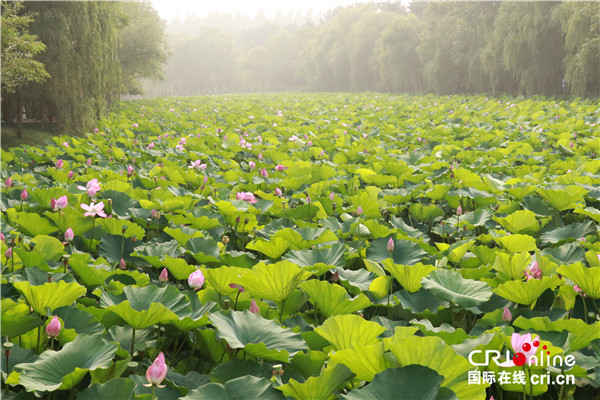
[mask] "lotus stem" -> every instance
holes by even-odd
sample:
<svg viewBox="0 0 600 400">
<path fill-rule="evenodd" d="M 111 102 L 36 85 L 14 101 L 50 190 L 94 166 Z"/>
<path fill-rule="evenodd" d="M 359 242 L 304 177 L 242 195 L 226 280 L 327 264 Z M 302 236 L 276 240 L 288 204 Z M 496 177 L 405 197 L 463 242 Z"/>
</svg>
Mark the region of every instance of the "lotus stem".
<svg viewBox="0 0 600 400">
<path fill-rule="evenodd" d="M 132 359 L 134 355 L 135 335 L 136 329 L 134 328 L 133 327 L 132 336 L 131 351 L 130 351 L 131 353 Z"/>
<path fill-rule="evenodd" d="M 39 353 L 40 342 L 41 334 L 41 324 L 38 328 L 38 335 L 37 340 L 36 353 L 40 354 Z"/>
<path fill-rule="evenodd" d="M 279 318 L 279 322 L 280 324 L 282 323 L 282 319 L 283 315 L 284 307 L 286 299 L 285 298 L 282 302 L 280 312 Z"/>
<path fill-rule="evenodd" d="M 584 313 L 584 318 L 586 325 L 588 322 L 588 312 L 586 303 L 585 298 L 582 294 L 581 297 L 583 303 Z"/>
<path fill-rule="evenodd" d="M 234 304 L 234 311 L 237 311 L 237 307 L 238 299 L 240 295 L 241 292 L 238 290 Z"/>
</svg>

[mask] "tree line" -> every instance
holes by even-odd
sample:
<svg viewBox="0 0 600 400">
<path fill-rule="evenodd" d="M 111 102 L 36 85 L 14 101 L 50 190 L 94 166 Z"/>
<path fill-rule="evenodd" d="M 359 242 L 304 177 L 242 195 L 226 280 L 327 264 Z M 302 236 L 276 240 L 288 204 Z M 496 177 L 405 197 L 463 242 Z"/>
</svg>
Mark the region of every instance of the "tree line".
<svg viewBox="0 0 600 400">
<path fill-rule="evenodd" d="M 62 132 L 79 133 L 93 129 L 101 114 L 108 110 L 124 94 L 142 94 L 142 79 L 155 79 L 163 77 L 162 65 L 167 58 L 167 53 L 163 22 L 149 3 L 142 2 L 62 1 L 42 1 L 12 2 L 2 1 L 2 118 L 4 122 L 18 122 L 18 133 L 22 131 L 23 119 L 39 121 L 43 127 L 53 126 Z"/>
<path fill-rule="evenodd" d="M 221 26 L 199 19 L 175 22 L 167 28 L 173 33 L 169 40 L 173 58 L 165 65 L 165 81 L 146 85 L 148 95 L 153 96 L 252 91 L 373 91 L 450 94 L 455 93 L 480 93 L 522 95 L 556 95 L 597 96 L 600 92 L 600 2 L 412 2 L 409 9 L 398 2 L 362 4 L 337 9 L 327 13 L 319 23 L 310 22 L 281 26 L 277 19 L 267 20 L 260 26 L 253 25 L 240 34 L 240 27 L 248 22 L 232 16 L 220 16 Z"/>
</svg>

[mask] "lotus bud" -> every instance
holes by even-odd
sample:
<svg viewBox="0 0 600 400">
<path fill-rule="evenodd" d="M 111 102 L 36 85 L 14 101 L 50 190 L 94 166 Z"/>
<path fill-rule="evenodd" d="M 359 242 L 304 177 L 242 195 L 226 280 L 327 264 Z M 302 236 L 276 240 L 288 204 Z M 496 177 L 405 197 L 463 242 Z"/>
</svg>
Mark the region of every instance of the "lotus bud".
<svg viewBox="0 0 600 400">
<path fill-rule="evenodd" d="M 27 200 L 28 196 L 28 193 L 26 189 L 25 189 L 21 192 L 20 197 L 22 201 L 23 201 Z"/>
<path fill-rule="evenodd" d="M 165 363 L 164 354 L 161 352 L 154 361 L 152 365 L 148 369 L 146 373 L 146 378 L 149 384 L 143 384 L 144 386 L 149 387 L 155 385 L 160 388 L 164 387 L 166 385 L 160 385 L 166 376 L 168 369 Z"/>
<path fill-rule="evenodd" d="M 92 161 L 89 157 L 86 161 L 86 163 L 87 167 L 91 167 L 92 163 Z"/>
<path fill-rule="evenodd" d="M 249 161 L 248 164 L 251 169 L 255 169 L 256 167 L 256 165 L 254 161 Z"/>
<path fill-rule="evenodd" d="M 52 198 L 50 204 L 51 209 L 54 211 L 58 210 L 57 209 L 57 200 L 54 198 Z"/>
<path fill-rule="evenodd" d="M 259 308 L 255 300 L 253 298 L 252 300 L 249 309 L 251 313 L 258 314 L 260 312 Z"/>
<path fill-rule="evenodd" d="M 126 263 L 124 259 L 122 257 L 119 262 L 119 268 L 124 270 L 125 268 L 126 270 Z"/>
<path fill-rule="evenodd" d="M 69 242 L 73 240 L 74 236 L 74 232 L 73 232 L 72 228 L 69 227 L 65 232 L 64 236 L 65 240 Z"/>
<path fill-rule="evenodd" d="M 129 165 L 127 168 L 127 176 L 130 177 L 133 175 L 134 168 L 132 167 L 134 166 Z"/>
<path fill-rule="evenodd" d="M 203 285 L 205 280 L 205 278 L 201 270 L 198 269 L 189 275 L 188 279 L 188 283 L 191 288 L 195 290 L 199 290 Z"/>
<path fill-rule="evenodd" d="M 263 168 L 260 173 L 260 175 L 264 178 L 268 177 L 268 173 L 265 168 Z"/>
<path fill-rule="evenodd" d="M 4 183 L 5 183 L 5 187 L 9 188 L 12 187 L 12 180 L 10 177 L 6 179 Z"/>
<path fill-rule="evenodd" d="M 229 287 L 233 289 L 238 289 L 240 293 L 243 293 L 244 291 L 244 289 L 242 285 L 232 283 L 228 285 L 230 286 Z"/>
<path fill-rule="evenodd" d="M 67 175 L 69 179 L 72 179 L 74 175 L 74 173 L 71 169 L 71 171 L 69 171 L 68 175 Z"/>
<path fill-rule="evenodd" d="M 13 254 L 13 247 L 9 247 L 6 251 L 4 255 L 7 259 L 11 258 Z"/>
<path fill-rule="evenodd" d="M 59 159 L 56 163 L 56 168 L 60 168 L 59 169 L 63 167 L 64 163 L 62 159 Z"/>
<path fill-rule="evenodd" d="M 159 276 L 159 281 L 162 282 L 167 282 L 168 280 L 168 270 L 165 268 L 164 267 Z"/>
<path fill-rule="evenodd" d="M 507 306 L 505 306 L 502 315 L 502 320 L 506 322 L 510 322 L 512 319 L 512 315 L 510 311 Z"/>
<path fill-rule="evenodd" d="M 68 199 L 66 195 L 63 195 L 56 200 L 56 204 L 55 205 L 58 210 L 61 210 L 66 208 L 68 204 Z"/>
<path fill-rule="evenodd" d="M 463 214 L 463 210 L 461 206 L 459 205 L 456 211 L 456 215 L 460 216 L 461 215 Z"/>
<path fill-rule="evenodd" d="M 50 322 L 46 327 L 46 333 L 49 337 L 54 338 L 58 336 L 60 332 L 61 328 L 61 325 L 59 320 L 57 316 L 53 316 L 52 320 Z"/>
<path fill-rule="evenodd" d="M 262 153 L 259 153 L 258 158 L 259 160 L 263 160 L 263 156 Z"/>
<path fill-rule="evenodd" d="M 389 241 L 388 239 L 387 247 L 386 247 L 389 252 L 393 252 L 393 251 L 395 247 L 395 243 L 393 239 L 393 238 L 390 237 Z"/>
<path fill-rule="evenodd" d="M 363 212 L 363 210 L 361 206 L 359 205 L 356 212 L 358 214 L 356 215 L 361 215 Z"/>
<path fill-rule="evenodd" d="M 275 189 L 275 194 L 276 196 L 280 196 L 282 195 L 282 191 L 278 188 Z"/>
<path fill-rule="evenodd" d="M 226 245 L 229 243 L 230 239 L 229 237 L 225 235 L 225 236 L 222 237 L 222 242 L 225 246 Z"/>
</svg>

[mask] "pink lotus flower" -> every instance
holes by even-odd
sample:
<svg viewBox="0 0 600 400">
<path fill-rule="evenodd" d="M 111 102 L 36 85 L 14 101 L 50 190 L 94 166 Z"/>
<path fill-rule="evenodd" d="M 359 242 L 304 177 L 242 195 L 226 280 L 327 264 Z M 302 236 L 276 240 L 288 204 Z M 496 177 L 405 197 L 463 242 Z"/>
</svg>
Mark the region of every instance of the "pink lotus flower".
<svg viewBox="0 0 600 400">
<path fill-rule="evenodd" d="M 69 148 L 69 144 L 67 142 L 63 142 L 62 144 L 65 148 Z"/>
<path fill-rule="evenodd" d="M 4 255 L 7 259 L 11 258 L 13 254 L 13 247 L 9 247 L 6 251 Z"/>
<path fill-rule="evenodd" d="M 21 192 L 20 197 L 22 201 L 23 201 L 27 200 L 28 196 L 28 193 L 26 189 L 25 189 Z"/>
<path fill-rule="evenodd" d="M 153 147 L 155 146 L 154 142 L 152 142 L 146 147 L 149 149 L 155 148 Z"/>
<path fill-rule="evenodd" d="M 91 167 L 92 163 L 92 160 L 88 158 L 86 161 L 86 163 L 87 167 Z"/>
<path fill-rule="evenodd" d="M 92 203 L 89 205 L 84 204 L 80 204 L 81 208 L 85 210 L 84 216 L 92 216 L 92 217 L 97 215 L 100 217 L 107 217 L 106 213 L 103 211 L 104 207 L 104 203 L 102 202 L 95 204 L 93 200 Z"/>
<path fill-rule="evenodd" d="M 69 171 L 68 175 L 67 175 L 69 179 L 72 179 L 74 175 L 74 173 L 71 169 L 71 171 Z"/>
<path fill-rule="evenodd" d="M 56 200 L 56 209 L 61 210 L 66 208 L 68 204 L 68 199 L 66 195 L 63 195 Z"/>
<path fill-rule="evenodd" d="M 126 268 L 126 263 L 124 259 L 122 257 L 119 262 L 119 268 L 123 270 L 127 269 Z"/>
<path fill-rule="evenodd" d="M 148 369 L 146 373 L 146 378 L 149 384 L 143 384 L 144 386 L 149 387 L 155 385 L 160 388 L 165 387 L 165 385 L 160 385 L 166 376 L 168 369 L 165 363 L 164 354 L 161 352 L 154 361 L 152 365 Z"/>
<path fill-rule="evenodd" d="M 232 283 L 228 285 L 230 286 L 229 287 L 233 289 L 238 289 L 240 293 L 243 293 L 244 291 L 244 289 L 242 285 Z"/>
<path fill-rule="evenodd" d="M 54 338 L 58 336 L 60 332 L 61 328 L 61 325 L 59 320 L 57 316 L 55 314 L 51 320 L 49 324 L 46 327 L 46 333 L 49 337 Z"/>
<path fill-rule="evenodd" d="M 332 202 L 334 200 L 335 196 L 333 192 L 331 192 L 329 196 L 329 198 Z"/>
<path fill-rule="evenodd" d="M 63 167 L 64 163 L 62 159 L 59 159 L 56 163 L 56 168 L 60 168 L 59 169 Z"/>
<path fill-rule="evenodd" d="M 263 156 L 262 153 L 259 153 L 258 158 L 259 160 L 263 160 Z"/>
<path fill-rule="evenodd" d="M 6 188 L 8 188 L 12 187 L 12 180 L 10 177 L 6 179 L 4 183 Z"/>
<path fill-rule="evenodd" d="M 153 208 L 151 212 L 151 218 L 156 219 L 160 218 L 160 213 L 156 211 L 157 210 Z"/>
<path fill-rule="evenodd" d="M 276 166 L 275 169 L 276 170 L 279 172 L 284 171 L 282 170 L 286 170 L 290 167 L 286 167 L 280 164 Z"/>
<path fill-rule="evenodd" d="M 463 210 L 461 206 L 459 205 L 456 211 L 456 215 L 460 216 L 461 215 L 463 214 Z"/>
<path fill-rule="evenodd" d="M 179 141 L 178 144 L 183 145 L 187 144 L 186 143 L 186 139 L 182 137 Z"/>
<path fill-rule="evenodd" d="M 236 199 L 246 201 L 252 203 L 250 204 L 255 204 L 257 201 L 253 193 L 249 192 L 238 192 L 236 195 Z"/>
<path fill-rule="evenodd" d="M 299 138 L 295 135 L 293 135 L 289 138 L 290 139 L 288 140 L 293 142 Z"/>
<path fill-rule="evenodd" d="M 74 237 L 74 233 L 72 229 L 72 228 L 69 227 L 65 232 L 64 237 L 67 242 L 72 241 Z"/>
<path fill-rule="evenodd" d="M 205 278 L 201 270 L 198 269 L 189 275 L 188 279 L 188 283 L 191 288 L 197 290 L 198 290 L 203 286 L 205 279 Z"/>
<path fill-rule="evenodd" d="M 260 312 L 259 308 L 255 300 L 253 298 L 252 300 L 249 309 L 251 313 L 258 314 Z"/>
<path fill-rule="evenodd" d="M 98 133 L 99 131 L 98 127 L 97 129 L 96 127 L 94 130 L 94 133 Z"/>
<path fill-rule="evenodd" d="M 101 190 L 101 185 L 98 181 L 97 178 L 95 178 L 91 180 L 86 184 L 86 187 L 81 186 L 77 186 L 78 189 L 87 191 L 88 196 L 93 197 L 97 192 Z"/>
<path fill-rule="evenodd" d="M 129 165 L 127 168 L 127 177 L 131 177 L 133 174 L 134 170 L 133 166 Z"/>
<path fill-rule="evenodd" d="M 530 265 L 529 270 L 530 271 L 524 271 L 525 277 L 526 275 L 527 280 L 532 279 L 540 279 L 542 275 L 542 272 L 538 265 L 537 260 Z"/>
<path fill-rule="evenodd" d="M 56 206 L 57 202 L 55 198 L 52 198 L 50 204 L 51 209 L 54 211 L 58 210 Z"/>
<path fill-rule="evenodd" d="M 5 239 L 4 234 L 0 232 L 0 241 L 3 241 L 4 243 Z"/>
<path fill-rule="evenodd" d="M 159 276 L 159 281 L 162 282 L 167 282 L 168 280 L 168 272 L 167 268 L 163 268 Z"/>
<path fill-rule="evenodd" d="M 251 169 L 255 169 L 256 167 L 256 165 L 254 161 L 249 161 L 248 164 Z"/>
<path fill-rule="evenodd" d="M 268 177 L 268 173 L 265 168 L 263 168 L 260 173 L 260 175 L 264 178 Z"/>
<path fill-rule="evenodd" d="M 334 282 L 338 282 L 339 280 L 339 271 L 337 270 L 336 269 L 335 274 L 334 272 L 330 278 L 331 281 Z"/>
<path fill-rule="evenodd" d="M 183 152 L 185 150 L 183 146 L 179 144 L 178 143 L 175 147 L 177 151 Z"/>
<path fill-rule="evenodd" d="M 509 360 L 497 365 L 501 367 L 506 367 L 521 366 L 530 361 L 531 357 L 535 355 L 538 349 L 540 343 L 538 338 L 532 339 L 531 333 L 528 333 L 523 336 L 517 333 L 513 333 L 511 339 L 511 344 L 512 348 L 515 353 L 512 360 Z"/>
<path fill-rule="evenodd" d="M 275 188 L 275 195 L 280 196 L 282 195 L 282 193 L 281 189 L 277 188 Z"/>
<path fill-rule="evenodd" d="M 307 144 L 309 147 L 312 146 L 312 141 L 309 140 L 307 143 Z"/>
<path fill-rule="evenodd" d="M 359 205 L 356 212 L 358 214 L 356 215 L 361 215 L 363 212 L 363 210 L 361 206 Z"/>
<path fill-rule="evenodd" d="M 134 128 L 137 128 L 139 125 L 136 123 L 132 124 L 133 129 Z"/>
<path fill-rule="evenodd" d="M 502 315 L 502 320 L 506 322 L 510 322 L 512 319 L 512 315 L 510 311 L 507 306 L 505 306 Z"/>
<path fill-rule="evenodd" d="M 320 155 L 320 156 L 324 156 L 325 154 L 324 150 L 321 150 Z"/>
<path fill-rule="evenodd" d="M 389 237 L 391 238 L 389 239 L 386 247 L 389 252 L 393 252 L 393 251 L 395 247 L 395 243 L 393 239 L 393 238 Z"/>
</svg>

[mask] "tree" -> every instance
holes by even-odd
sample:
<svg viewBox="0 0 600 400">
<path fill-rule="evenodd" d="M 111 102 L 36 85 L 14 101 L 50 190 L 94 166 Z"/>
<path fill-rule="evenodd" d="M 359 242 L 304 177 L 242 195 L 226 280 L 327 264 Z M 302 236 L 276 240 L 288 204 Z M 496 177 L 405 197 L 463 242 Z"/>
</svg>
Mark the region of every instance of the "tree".
<svg viewBox="0 0 600 400">
<path fill-rule="evenodd" d="M 129 94 L 143 94 L 142 79 L 148 79 L 154 81 L 164 78 L 162 66 L 168 57 L 167 45 L 164 30 L 164 24 L 151 4 L 147 2 L 122 2 L 121 6 L 124 13 L 124 26 L 121 30 L 119 53 L 119 59 L 122 71 L 123 92 Z"/>
</svg>

